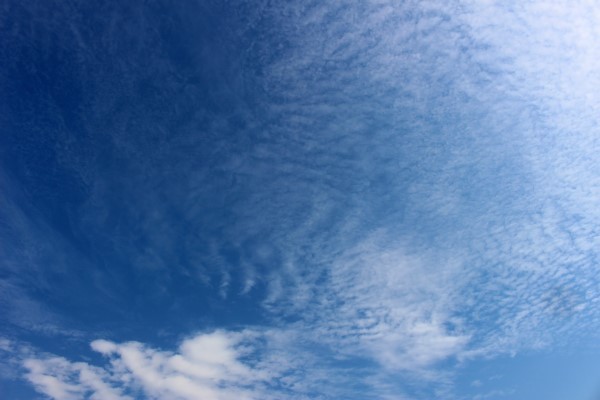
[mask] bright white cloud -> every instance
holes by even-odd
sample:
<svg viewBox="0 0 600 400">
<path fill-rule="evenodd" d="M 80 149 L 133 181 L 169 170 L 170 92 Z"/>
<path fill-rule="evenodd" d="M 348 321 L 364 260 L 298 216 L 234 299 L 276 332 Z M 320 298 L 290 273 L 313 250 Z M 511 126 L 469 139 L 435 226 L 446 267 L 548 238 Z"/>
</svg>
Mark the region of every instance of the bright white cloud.
<svg viewBox="0 0 600 400">
<path fill-rule="evenodd" d="M 122 394 L 121 390 L 115 387 L 113 379 L 105 370 L 80 362 L 71 362 L 61 357 L 47 357 L 45 358 L 27 358 L 23 361 L 23 365 L 29 372 L 25 375 L 38 391 L 56 400 L 66 400 L 86 398 L 93 400 L 126 400 L 132 398 Z"/>
<path fill-rule="evenodd" d="M 252 354 L 251 341 L 257 335 L 249 332 L 236 332 L 215 331 L 211 333 L 197 335 L 182 342 L 177 353 L 157 350 L 138 342 L 118 343 L 102 340 L 91 342 L 92 349 L 109 358 L 110 364 L 96 367 L 84 362 L 72 362 L 60 357 L 35 357 L 31 355 L 23 360 L 23 365 L 28 371 L 26 377 L 38 391 L 56 400 L 67 400 L 84 398 L 110 400 L 132 398 L 127 393 L 134 393 L 141 389 L 148 398 L 161 399 L 188 399 L 235 400 L 267 398 L 268 394 L 262 393 L 264 383 L 274 377 L 264 370 L 256 367 L 257 361 L 241 361 Z"/>
</svg>

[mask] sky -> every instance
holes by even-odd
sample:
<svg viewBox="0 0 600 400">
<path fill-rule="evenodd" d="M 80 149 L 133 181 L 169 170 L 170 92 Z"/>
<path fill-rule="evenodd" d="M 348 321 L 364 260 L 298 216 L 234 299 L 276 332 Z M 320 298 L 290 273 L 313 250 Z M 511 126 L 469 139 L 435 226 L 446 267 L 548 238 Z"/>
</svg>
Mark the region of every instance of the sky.
<svg viewBox="0 0 600 400">
<path fill-rule="evenodd" d="M 271 0 L 32 1 L 5 0 L 0 6 L 0 399 L 329 400 L 497 400 L 600 400 L 600 4 L 592 0 L 275 1 Z"/>
</svg>

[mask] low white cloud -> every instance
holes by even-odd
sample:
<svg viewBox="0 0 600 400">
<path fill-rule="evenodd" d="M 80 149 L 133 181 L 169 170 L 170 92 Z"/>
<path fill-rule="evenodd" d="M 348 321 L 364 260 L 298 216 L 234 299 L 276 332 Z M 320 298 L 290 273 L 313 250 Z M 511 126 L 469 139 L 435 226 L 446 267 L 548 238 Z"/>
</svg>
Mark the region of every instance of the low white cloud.
<svg viewBox="0 0 600 400">
<path fill-rule="evenodd" d="M 82 362 L 71 362 L 61 357 L 47 357 L 43 358 L 26 358 L 23 362 L 23 366 L 29 371 L 25 376 L 32 383 L 36 390 L 54 399 L 61 400 L 75 400 L 83 398 L 88 398 L 94 400 L 129 400 L 130 396 L 123 395 L 121 390 L 116 386 L 113 377 L 104 370 Z"/>
<path fill-rule="evenodd" d="M 104 340 L 97 340 L 91 343 L 91 348 L 108 358 L 110 362 L 99 367 L 83 362 L 73 362 L 61 357 L 28 355 L 21 363 L 28 371 L 25 376 L 38 391 L 56 400 L 66 400 L 86 398 L 99 400 L 128 399 L 140 390 L 149 399 L 186 399 L 236 400 L 266 398 L 262 385 L 273 377 L 265 370 L 256 366 L 258 361 L 243 360 L 253 355 L 252 342 L 256 335 L 249 332 L 234 332 L 216 331 L 211 333 L 200 334 L 183 341 L 177 352 L 161 351 L 138 342 L 116 343 Z"/>
</svg>

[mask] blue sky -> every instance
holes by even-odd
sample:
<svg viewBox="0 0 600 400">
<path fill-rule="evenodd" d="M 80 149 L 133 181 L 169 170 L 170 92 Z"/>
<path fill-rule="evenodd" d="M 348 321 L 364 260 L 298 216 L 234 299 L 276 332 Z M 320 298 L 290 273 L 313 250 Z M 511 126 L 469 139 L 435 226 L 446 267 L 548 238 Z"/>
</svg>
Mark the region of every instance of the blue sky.
<svg viewBox="0 0 600 400">
<path fill-rule="evenodd" d="M 79 2 L 8 0 L 0 11 L 0 397 L 14 399 L 395 399 L 495 399 L 596 400 L 600 394 L 600 206 L 600 5 L 585 0 L 525 1 L 219 1 Z"/>
</svg>

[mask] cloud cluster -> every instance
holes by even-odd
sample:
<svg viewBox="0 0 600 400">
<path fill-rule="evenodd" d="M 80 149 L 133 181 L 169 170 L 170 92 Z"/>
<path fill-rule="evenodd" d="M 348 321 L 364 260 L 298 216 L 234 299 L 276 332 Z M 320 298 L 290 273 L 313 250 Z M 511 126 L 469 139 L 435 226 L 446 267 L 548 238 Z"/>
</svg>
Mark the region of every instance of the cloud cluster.
<svg viewBox="0 0 600 400">
<path fill-rule="evenodd" d="M 116 343 L 104 340 L 97 340 L 91 343 L 91 348 L 110 360 L 107 365 L 95 366 L 85 362 L 72 362 L 57 356 L 35 357 L 31 355 L 23 359 L 22 364 L 28 371 L 25 376 L 38 391 L 56 400 L 66 400 L 86 398 L 99 400 L 130 399 L 135 398 L 135 394 L 141 392 L 149 399 L 188 399 L 241 400 L 270 397 L 262 392 L 264 383 L 273 378 L 268 371 L 255 367 L 257 362 L 247 359 L 253 356 L 252 334 L 248 332 L 233 332 L 216 331 L 195 336 L 183 341 L 177 352 L 160 351 L 138 342 Z"/>
<path fill-rule="evenodd" d="M 23 365 L 29 372 L 25 374 L 25 378 L 40 392 L 53 399 L 62 400 L 74 400 L 84 398 L 89 398 L 95 400 L 115 400 L 119 399 L 128 400 L 133 398 L 122 394 L 121 390 L 115 387 L 115 383 L 104 370 L 82 362 L 71 362 L 61 357 L 49 357 L 44 359 L 28 358 L 24 360 Z"/>
</svg>

